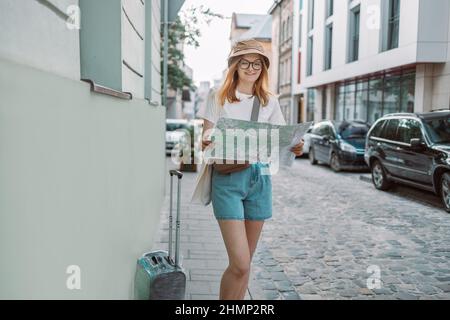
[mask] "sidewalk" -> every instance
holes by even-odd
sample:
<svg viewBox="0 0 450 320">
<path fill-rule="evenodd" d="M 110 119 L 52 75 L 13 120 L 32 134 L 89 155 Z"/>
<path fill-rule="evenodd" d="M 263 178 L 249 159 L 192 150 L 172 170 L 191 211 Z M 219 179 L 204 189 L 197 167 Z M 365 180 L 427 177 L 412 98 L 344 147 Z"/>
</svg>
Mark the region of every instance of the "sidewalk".
<svg viewBox="0 0 450 320">
<path fill-rule="evenodd" d="M 185 172 L 181 183 L 181 242 L 180 247 L 182 258 L 181 262 L 187 274 L 186 300 L 218 300 L 221 276 L 228 265 L 228 259 L 226 251 L 217 222 L 214 217 L 211 205 L 207 207 L 190 203 L 190 197 L 197 173 Z M 167 158 L 166 196 L 160 218 L 160 226 L 153 249 L 159 249 L 168 250 L 168 223 L 170 195 L 170 177 L 168 173 L 170 169 L 176 169 L 175 165 Z M 251 279 L 248 291 L 245 300 L 263 299 L 262 290 L 257 287 L 254 279 Z M 173 222 L 175 227 L 176 211 L 177 178 L 174 176 Z M 252 277 L 258 271 L 252 267 Z M 175 242 L 175 231 L 172 236 Z"/>
</svg>

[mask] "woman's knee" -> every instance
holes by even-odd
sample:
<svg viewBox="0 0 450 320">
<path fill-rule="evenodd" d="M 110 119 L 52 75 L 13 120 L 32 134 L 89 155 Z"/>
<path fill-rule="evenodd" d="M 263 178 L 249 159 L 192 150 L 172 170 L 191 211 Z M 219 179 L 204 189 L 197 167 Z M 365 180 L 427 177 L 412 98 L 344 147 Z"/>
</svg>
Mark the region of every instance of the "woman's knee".
<svg viewBox="0 0 450 320">
<path fill-rule="evenodd" d="M 229 269 L 235 276 L 239 277 L 243 277 L 249 274 L 250 272 L 250 266 L 251 264 L 250 259 L 246 259 L 245 261 L 240 261 L 236 263 L 232 263 L 229 265 Z"/>
</svg>

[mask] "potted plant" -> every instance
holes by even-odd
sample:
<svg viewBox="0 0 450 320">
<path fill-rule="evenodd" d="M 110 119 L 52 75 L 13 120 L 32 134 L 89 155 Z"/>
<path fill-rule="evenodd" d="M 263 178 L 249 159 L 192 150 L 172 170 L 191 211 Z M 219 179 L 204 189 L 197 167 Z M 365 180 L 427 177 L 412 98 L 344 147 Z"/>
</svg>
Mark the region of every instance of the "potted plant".
<svg viewBox="0 0 450 320">
<path fill-rule="evenodd" d="M 180 171 L 189 172 L 197 172 L 197 165 L 195 159 L 195 129 L 194 125 L 191 124 L 188 129 L 187 132 L 189 135 L 188 140 L 190 140 L 190 148 L 189 146 L 182 148 L 182 154 L 180 166 Z M 190 153 L 190 157 L 187 157 L 186 152 Z"/>
</svg>

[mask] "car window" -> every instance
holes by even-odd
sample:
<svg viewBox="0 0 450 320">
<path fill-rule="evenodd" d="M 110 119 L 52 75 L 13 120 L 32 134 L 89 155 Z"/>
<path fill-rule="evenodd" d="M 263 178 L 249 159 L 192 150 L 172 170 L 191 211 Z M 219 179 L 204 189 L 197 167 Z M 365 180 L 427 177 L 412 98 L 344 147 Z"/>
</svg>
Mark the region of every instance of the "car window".
<svg viewBox="0 0 450 320">
<path fill-rule="evenodd" d="M 413 139 L 419 139 L 423 140 L 423 136 L 421 131 L 421 127 L 419 122 L 415 120 L 411 119 L 404 119 L 400 121 L 398 129 L 398 140 L 401 142 L 405 143 L 410 144 L 412 138 Z"/>
<path fill-rule="evenodd" d="M 440 119 L 436 119 L 428 120 L 424 121 L 425 130 L 426 130 L 433 143 L 450 143 L 450 118 L 442 118 Z"/>
<path fill-rule="evenodd" d="M 332 126 L 328 125 L 327 124 L 326 135 L 329 135 L 331 138 L 335 138 L 335 134 L 333 129 Z"/>
<path fill-rule="evenodd" d="M 371 137 L 381 137 L 381 133 L 384 125 L 386 122 L 387 121 L 379 121 L 375 126 L 371 132 Z"/>
<path fill-rule="evenodd" d="M 314 128 L 313 126 L 311 133 L 312 131 L 312 134 L 318 135 L 319 133 L 319 131 L 320 125 L 316 124 L 315 126 L 314 124 Z"/>
<path fill-rule="evenodd" d="M 388 122 L 385 126 L 383 132 L 382 130 L 381 138 L 394 141 L 397 141 L 397 131 L 399 124 L 400 120 L 396 119 L 392 119 L 388 121 Z"/>
<path fill-rule="evenodd" d="M 368 125 L 359 123 L 345 122 L 339 126 L 338 131 L 340 136 L 344 139 L 358 139 L 365 138 L 369 130 L 370 129 Z"/>
<path fill-rule="evenodd" d="M 313 129 L 313 133 L 320 136 L 323 136 L 327 134 L 327 124 L 323 123 L 318 125 Z"/>
<path fill-rule="evenodd" d="M 166 126 L 166 131 L 174 131 L 180 129 L 188 129 L 188 125 L 183 123 L 167 123 Z"/>
</svg>

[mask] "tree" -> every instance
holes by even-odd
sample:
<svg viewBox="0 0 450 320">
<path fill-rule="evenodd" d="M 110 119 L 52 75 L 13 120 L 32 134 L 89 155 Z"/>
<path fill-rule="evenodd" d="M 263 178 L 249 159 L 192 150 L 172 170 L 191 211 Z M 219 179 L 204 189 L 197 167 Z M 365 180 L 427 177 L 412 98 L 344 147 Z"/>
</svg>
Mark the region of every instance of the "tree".
<svg viewBox="0 0 450 320">
<path fill-rule="evenodd" d="M 211 23 L 212 19 L 217 18 L 223 19 L 222 15 L 214 13 L 209 9 L 202 5 L 198 7 L 191 7 L 183 10 L 174 22 L 170 24 L 168 32 L 168 87 L 174 90 L 188 88 L 195 91 L 195 86 L 190 78 L 185 73 L 182 68 L 184 64 L 184 55 L 180 47 L 185 44 L 198 48 L 199 44 L 198 40 L 201 35 L 199 27 L 204 23 L 208 25 Z M 161 55 L 163 58 L 164 45 L 161 45 Z M 161 70 L 163 70 L 163 59 L 161 59 Z M 161 34 L 161 38 L 164 39 L 164 34 Z M 163 81 L 161 81 L 161 85 L 163 86 Z"/>
</svg>

